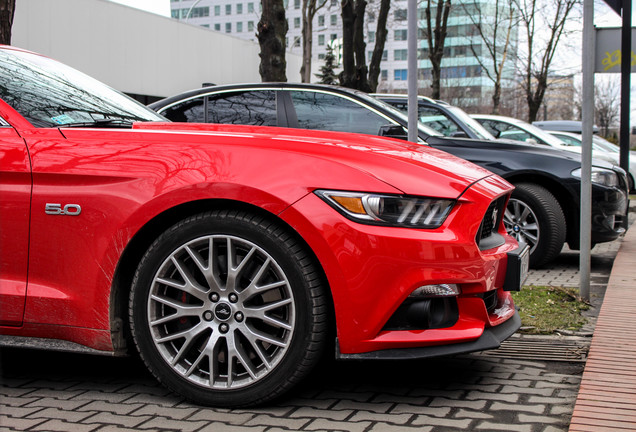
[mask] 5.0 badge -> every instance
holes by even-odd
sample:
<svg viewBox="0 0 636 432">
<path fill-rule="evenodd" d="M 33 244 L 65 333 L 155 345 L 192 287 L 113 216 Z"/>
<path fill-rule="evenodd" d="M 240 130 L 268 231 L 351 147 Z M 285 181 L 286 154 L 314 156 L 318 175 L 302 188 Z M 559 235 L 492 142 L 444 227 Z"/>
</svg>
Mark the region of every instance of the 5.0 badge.
<svg viewBox="0 0 636 432">
<path fill-rule="evenodd" d="M 49 215 L 63 215 L 76 216 L 81 213 L 81 209 L 80 205 L 76 204 L 68 204 L 64 205 L 56 203 L 45 203 L 45 213 Z"/>
</svg>

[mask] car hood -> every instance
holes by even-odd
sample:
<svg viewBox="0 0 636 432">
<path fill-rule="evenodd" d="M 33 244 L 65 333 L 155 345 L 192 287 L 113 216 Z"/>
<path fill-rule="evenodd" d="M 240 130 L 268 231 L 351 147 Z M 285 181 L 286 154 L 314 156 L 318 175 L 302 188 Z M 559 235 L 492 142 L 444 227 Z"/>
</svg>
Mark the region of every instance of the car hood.
<svg viewBox="0 0 636 432">
<path fill-rule="evenodd" d="M 241 137 L 260 138 L 257 142 L 260 148 L 267 148 L 277 151 L 292 152 L 354 168 L 391 186 L 406 194 L 423 195 L 456 199 L 472 184 L 487 177 L 494 176 L 490 171 L 442 151 L 436 150 L 429 147 L 398 140 L 368 135 L 272 127 L 185 123 L 150 123 L 134 123 L 133 130 L 192 135 L 192 140 L 209 139 L 215 143 L 241 143 Z"/>
</svg>

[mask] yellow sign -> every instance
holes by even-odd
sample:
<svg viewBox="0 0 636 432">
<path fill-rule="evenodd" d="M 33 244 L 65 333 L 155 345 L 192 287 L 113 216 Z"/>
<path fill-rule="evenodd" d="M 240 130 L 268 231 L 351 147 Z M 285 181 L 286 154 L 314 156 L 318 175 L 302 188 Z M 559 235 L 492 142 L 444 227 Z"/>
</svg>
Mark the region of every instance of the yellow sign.
<svg viewBox="0 0 636 432">
<path fill-rule="evenodd" d="M 620 73 L 622 60 L 621 39 L 621 28 L 596 28 L 596 40 L 595 73 Z M 631 72 L 636 72 L 636 29 L 632 28 L 632 35 L 631 68 Z"/>
</svg>

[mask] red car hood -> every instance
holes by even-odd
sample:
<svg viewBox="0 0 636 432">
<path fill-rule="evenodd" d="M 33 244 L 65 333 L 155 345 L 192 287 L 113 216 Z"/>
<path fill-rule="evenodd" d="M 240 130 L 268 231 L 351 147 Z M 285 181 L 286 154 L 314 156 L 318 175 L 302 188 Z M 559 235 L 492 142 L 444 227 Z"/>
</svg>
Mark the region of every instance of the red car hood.
<svg viewBox="0 0 636 432">
<path fill-rule="evenodd" d="M 147 122 L 134 124 L 133 129 L 137 130 L 191 134 L 199 136 L 215 136 L 215 141 L 228 139 L 235 140 L 241 136 L 260 137 L 262 146 L 288 151 L 331 160 L 359 170 L 380 180 L 407 194 L 422 195 L 450 198 L 457 198 L 472 184 L 486 177 L 496 176 L 483 168 L 444 152 L 433 149 L 425 145 L 414 144 L 404 141 L 369 135 L 286 128 L 213 124 L 181 123 L 158 123 Z"/>
</svg>

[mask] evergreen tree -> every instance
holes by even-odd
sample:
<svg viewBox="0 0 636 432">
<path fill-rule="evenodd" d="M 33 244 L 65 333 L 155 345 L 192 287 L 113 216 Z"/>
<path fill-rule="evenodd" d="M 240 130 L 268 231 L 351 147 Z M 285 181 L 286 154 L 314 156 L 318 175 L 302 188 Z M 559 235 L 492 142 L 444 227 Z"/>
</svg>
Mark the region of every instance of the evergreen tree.
<svg viewBox="0 0 636 432">
<path fill-rule="evenodd" d="M 319 83 L 324 84 L 334 85 L 338 84 L 338 78 L 334 71 L 335 65 L 335 57 L 332 48 L 329 46 L 327 46 L 327 51 L 324 59 L 325 63 L 320 69 L 321 74 L 315 74 L 316 77 L 320 79 Z"/>
</svg>

